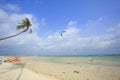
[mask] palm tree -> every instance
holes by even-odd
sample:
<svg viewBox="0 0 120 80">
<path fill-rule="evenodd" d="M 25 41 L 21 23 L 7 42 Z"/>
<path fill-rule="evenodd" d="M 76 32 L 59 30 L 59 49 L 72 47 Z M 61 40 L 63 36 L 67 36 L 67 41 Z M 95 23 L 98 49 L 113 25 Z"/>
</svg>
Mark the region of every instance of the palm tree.
<svg viewBox="0 0 120 80">
<path fill-rule="evenodd" d="M 30 29 L 30 33 L 32 33 L 32 29 L 29 27 L 32 26 L 32 25 L 28 18 L 24 18 L 26 19 L 23 19 L 21 24 L 16 27 L 17 30 L 24 29 L 24 30 L 18 33 L 7 37 L 1 38 L 0 39 L 0 40 L 4 40 L 10 38 L 17 36 L 25 32 Z"/>
</svg>

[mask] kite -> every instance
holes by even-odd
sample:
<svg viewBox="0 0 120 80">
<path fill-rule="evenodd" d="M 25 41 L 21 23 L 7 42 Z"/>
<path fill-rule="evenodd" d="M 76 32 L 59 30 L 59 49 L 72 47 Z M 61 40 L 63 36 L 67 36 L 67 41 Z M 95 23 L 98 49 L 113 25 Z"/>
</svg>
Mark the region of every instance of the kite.
<svg viewBox="0 0 120 80">
<path fill-rule="evenodd" d="M 63 37 L 63 33 L 67 32 L 66 31 L 62 31 L 61 33 L 61 37 Z"/>
</svg>

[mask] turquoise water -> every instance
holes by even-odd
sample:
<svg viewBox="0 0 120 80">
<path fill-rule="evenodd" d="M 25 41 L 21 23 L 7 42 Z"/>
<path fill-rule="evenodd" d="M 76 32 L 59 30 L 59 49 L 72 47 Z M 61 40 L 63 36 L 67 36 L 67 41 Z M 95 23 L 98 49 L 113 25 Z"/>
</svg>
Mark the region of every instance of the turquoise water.
<svg viewBox="0 0 120 80">
<path fill-rule="evenodd" d="M 40 57 L 36 59 L 38 60 L 50 62 L 61 63 L 65 63 L 70 61 L 74 62 L 78 62 L 82 59 L 91 60 L 89 59 L 98 60 L 106 61 L 113 62 L 120 62 L 120 56 L 43 56 L 45 57 Z"/>
<path fill-rule="evenodd" d="M 95 59 L 96 60 L 110 61 L 113 62 L 120 62 L 120 56 L 92 56 L 91 58 Z"/>
</svg>

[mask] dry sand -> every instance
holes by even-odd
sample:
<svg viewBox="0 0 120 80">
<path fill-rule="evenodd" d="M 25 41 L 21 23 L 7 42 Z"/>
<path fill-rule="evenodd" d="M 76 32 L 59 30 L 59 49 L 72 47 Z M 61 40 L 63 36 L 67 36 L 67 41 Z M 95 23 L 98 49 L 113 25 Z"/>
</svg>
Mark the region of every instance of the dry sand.
<svg viewBox="0 0 120 80">
<path fill-rule="evenodd" d="M 41 74 L 38 74 L 28 69 L 24 68 L 19 65 L 20 66 L 16 65 L 12 65 L 11 63 L 2 63 L 4 64 L 0 64 L 0 80 L 57 80 L 55 79 L 54 79 L 51 77 L 46 76 Z"/>
<path fill-rule="evenodd" d="M 27 63 L 26 64 L 26 68 L 30 69 L 36 72 L 37 73 L 41 73 L 46 75 L 53 76 L 62 80 L 120 80 L 120 66 L 115 66 L 119 63 L 114 63 L 114 64 L 110 62 L 99 61 L 95 61 L 91 63 L 89 60 L 83 59 L 79 60 L 79 63 L 81 64 L 74 64 L 74 60 L 64 60 L 64 61 L 68 61 L 72 62 L 67 64 L 58 63 L 48 62 L 43 60 L 39 61 L 36 61 L 32 60 L 36 57 L 26 57 L 28 58 L 23 58 L 23 62 Z M 92 63 L 96 63 L 101 65 L 92 65 Z M 77 63 L 77 60 L 76 61 Z"/>
<path fill-rule="evenodd" d="M 70 62 L 66 64 L 50 62 L 42 60 L 40 61 L 35 61 L 34 59 L 38 57 L 21 57 L 23 63 L 25 63 L 25 68 L 26 68 L 33 71 L 34 72 L 36 72 L 40 77 L 40 73 L 41 74 L 50 79 L 56 80 L 60 79 L 58 80 L 120 80 L 120 67 L 119 65 L 120 63 L 114 63 L 110 62 L 98 61 L 90 62 L 90 60 L 83 59 L 79 60 L 70 60 L 72 59 L 68 60 L 69 59 L 63 61 Z M 74 62 L 78 62 L 81 64 L 74 64 Z M 96 63 L 100 65 L 95 65 Z M 33 79 L 36 80 L 40 80 L 38 79 Z M 28 80 L 27 78 L 26 80 Z"/>
<path fill-rule="evenodd" d="M 51 76 L 45 75 L 39 73 L 35 73 L 37 72 L 31 70 L 24 67 L 23 63 L 12 63 L 2 62 L 4 63 L 0 64 L 0 80 L 60 80 Z M 1 56 L 3 57 L 0 56 L 0 58 L 4 59 L 5 60 L 8 58 L 13 59 L 13 57 L 5 57 Z"/>
</svg>

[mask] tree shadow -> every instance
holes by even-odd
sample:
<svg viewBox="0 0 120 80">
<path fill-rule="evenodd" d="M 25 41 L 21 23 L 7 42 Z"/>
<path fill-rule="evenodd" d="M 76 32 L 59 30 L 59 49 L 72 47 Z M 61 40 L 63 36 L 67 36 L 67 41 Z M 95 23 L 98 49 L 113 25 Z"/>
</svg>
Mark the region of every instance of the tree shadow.
<svg viewBox="0 0 120 80">
<path fill-rule="evenodd" d="M 22 63 L 21 64 L 21 70 L 19 74 L 20 75 L 18 75 L 16 80 L 20 80 L 20 78 L 23 72 L 24 66 L 26 64 Z"/>
<path fill-rule="evenodd" d="M 0 72 L 0 74 L 3 74 L 14 70 L 16 69 L 12 68 L 8 70 L 3 72 Z"/>
<path fill-rule="evenodd" d="M 24 66 L 26 64 L 23 63 L 19 63 L 21 64 L 16 64 L 10 68 L 4 68 L 9 70 L 1 72 L 0 73 L 1 74 L 2 74 L 13 71 L 14 70 L 21 68 L 21 70 L 19 74 L 16 79 L 16 80 L 20 80 L 20 78 L 23 72 Z"/>
<path fill-rule="evenodd" d="M 2 74 L 12 71 L 17 69 L 17 67 L 12 67 L 14 66 L 7 68 L 3 68 L 8 70 L 1 72 L 0 73 L 1 74 Z"/>
</svg>

